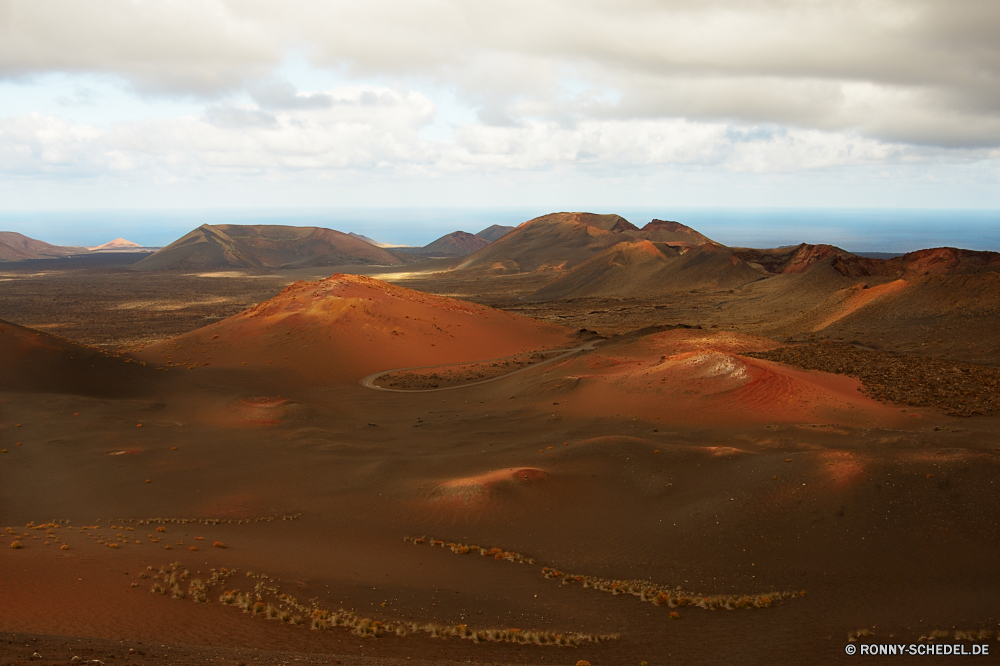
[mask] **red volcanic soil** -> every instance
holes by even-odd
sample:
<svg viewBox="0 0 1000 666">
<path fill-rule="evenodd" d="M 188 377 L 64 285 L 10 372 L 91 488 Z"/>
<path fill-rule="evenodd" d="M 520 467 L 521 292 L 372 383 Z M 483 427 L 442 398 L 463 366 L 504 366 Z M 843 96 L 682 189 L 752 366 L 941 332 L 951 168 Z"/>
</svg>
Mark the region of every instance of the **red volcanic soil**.
<svg viewBox="0 0 1000 666">
<path fill-rule="evenodd" d="M 908 286 L 908 281 L 900 279 L 888 283 L 868 288 L 863 285 L 856 285 L 848 289 L 837 292 L 832 299 L 836 299 L 836 303 L 831 306 L 835 309 L 830 313 L 811 330 L 819 331 L 852 314 L 863 308 L 868 307 L 900 292 Z"/>
<path fill-rule="evenodd" d="M 448 480 L 435 487 L 432 492 L 431 501 L 459 501 L 465 504 L 481 501 L 486 501 L 495 492 L 522 485 L 537 483 L 543 481 L 546 477 L 545 471 L 535 468 L 522 467 L 494 471 L 472 476 L 461 477 Z"/>
<path fill-rule="evenodd" d="M 604 414 L 609 416 L 624 415 L 670 425 L 717 425 L 747 423 L 839 423 L 857 426 L 901 424 L 912 422 L 912 414 L 901 414 L 898 407 L 884 405 L 859 393 L 860 381 L 840 375 L 804 370 L 741 355 L 741 352 L 770 350 L 776 346 L 772 340 L 731 333 L 712 333 L 682 328 L 616 344 L 614 340 L 590 354 L 558 363 L 550 369 L 543 386 L 558 390 L 558 412 L 565 415 Z"/>
<path fill-rule="evenodd" d="M 471 303 L 418 292 L 367 277 L 337 274 L 319 282 L 297 282 L 271 299 L 240 314 L 172 340 L 147 347 L 140 357 L 184 371 L 206 369 L 291 370 L 303 381 L 315 383 L 354 382 L 375 371 L 407 367 L 474 361 L 569 345 L 573 339 L 567 329 Z"/>
</svg>

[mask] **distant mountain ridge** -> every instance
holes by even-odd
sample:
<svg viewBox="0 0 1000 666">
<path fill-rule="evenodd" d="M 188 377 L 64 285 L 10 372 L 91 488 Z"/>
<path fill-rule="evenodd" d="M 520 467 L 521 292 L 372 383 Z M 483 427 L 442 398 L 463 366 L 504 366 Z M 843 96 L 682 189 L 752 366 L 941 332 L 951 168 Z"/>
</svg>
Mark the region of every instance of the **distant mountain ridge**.
<svg viewBox="0 0 1000 666">
<path fill-rule="evenodd" d="M 20 261 L 34 259 L 55 258 L 89 252 L 86 247 L 58 246 L 34 239 L 28 237 L 16 232 L 0 231 L 0 261 Z"/>
<path fill-rule="evenodd" d="M 474 234 L 491 242 L 495 241 L 504 236 L 515 228 L 514 226 L 506 226 L 495 224 Z"/>
<path fill-rule="evenodd" d="M 411 257 L 373 245 L 354 236 L 337 231 L 318 227 L 297 227 L 277 225 L 211 225 L 205 224 L 132 266 L 132 270 L 142 271 L 179 269 L 192 270 L 259 269 L 328 266 L 352 264 L 373 265 L 398 265 L 414 261 Z"/>
<path fill-rule="evenodd" d="M 528 272 L 540 270 L 567 270 L 586 261 L 621 242 L 649 241 L 678 246 L 690 246 L 713 242 L 709 238 L 680 223 L 654 220 L 641 229 L 618 214 L 570 213 L 555 213 L 539 217 L 523 223 L 483 249 L 470 255 L 456 267 L 462 269 L 495 270 L 506 272 Z"/>
</svg>

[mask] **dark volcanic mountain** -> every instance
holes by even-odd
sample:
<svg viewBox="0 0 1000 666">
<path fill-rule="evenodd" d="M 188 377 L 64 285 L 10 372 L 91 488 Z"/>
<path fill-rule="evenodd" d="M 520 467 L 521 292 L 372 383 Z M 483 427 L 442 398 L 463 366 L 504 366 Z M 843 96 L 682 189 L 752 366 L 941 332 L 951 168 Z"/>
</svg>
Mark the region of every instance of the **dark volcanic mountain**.
<svg viewBox="0 0 1000 666">
<path fill-rule="evenodd" d="M 517 227 L 511 226 L 497 225 L 495 224 L 488 227 L 475 234 L 475 235 L 485 239 L 491 242 L 498 240 Z"/>
<path fill-rule="evenodd" d="M 378 265 L 400 265 L 412 260 L 403 255 L 375 246 L 358 238 L 331 229 L 272 225 L 211 225 L 205 224 L 131 267 L 141 271 L 176 269 L 219 270 L 238 268 L 281 268 L 327 266 L 351 264 Z"/>
<path fill-rule="evenodd" d="M 456 231 L 442 237 L 423 247 L 415 247 L 399 248 L 398 251 L 416 255 L 440 257 L 458 257 L 470 254 L 490 244 L 490 241 L 479 236 L 462 231 Z"/>
<path fill-rule="evenodd" d="M 88 252 L 87 248 L 81 247 L 58 246 L 33 239 L 16 232 L 0 232 L 0 261 L 17 261 L 61 257 Z"/>
</svg>

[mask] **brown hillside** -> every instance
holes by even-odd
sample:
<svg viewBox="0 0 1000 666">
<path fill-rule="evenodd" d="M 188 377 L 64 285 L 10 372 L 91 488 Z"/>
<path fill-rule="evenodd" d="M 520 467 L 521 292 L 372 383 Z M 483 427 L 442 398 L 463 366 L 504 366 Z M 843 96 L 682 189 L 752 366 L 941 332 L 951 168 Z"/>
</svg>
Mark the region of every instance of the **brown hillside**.
<svg viewBox="0 0 1000 666">
<path fill-rule="evenodd" d="M 456 266 L 460 269 L 474 269 L 500 271 L 513 273 L 543 270 L 565 270 L 584 262 L 600 252 L 615 245 L 623 240 L 631 239 L 638 229 L 619 215 L 600 215 L 588 213 L 553 213 L 526 222 L 483 249 L 470 255 L 466 260 Z"/>
<path fill-rule="evenodd" d="M 490 241 L 477 235 L 461 231 L 457 231 L 446 235 L 422 247 L 400 248 L 399 251 L 409 254 L 440 257 L 454 257 L 465 256 L 483 248 L 490 244 Z"/>
<path fill-rule="evenodd" d="M 222 270 L 236 268 L 259 269 L 342 265 L 346 264 L 397 265 L 409 261 L 405 256 L 372 245 L 360 239 L 331 229 L 274 225 L 206 225 L 202 226 L 134 265 L 132 269 L 141 271 L 178 269 L 183 270 Z"/>
<path fill-rule="evenodd" d="M 654 219 L 640 230 L 642 237 L 648 240 L 673 244 L 687 244 L 696 245 L 714 241 L 691 228 L 678 222 Z"/>
<path fill-rule="evenodd" d="M 59 337 L 0 320 L 0 386 L 0 390 L 44 393 L 71 394 L 111 398 L 129 397 L 146 393 L 159 379 L 156 369 L 96 348 L 81 346 Z"/>
<path fill-rule="evenodd" d="M 644 241 L 622 242 L 568 271 L 532 295 L 534 300 L 548 300 L 578 298 L 653 298 L 677 291 L 732 289 L 760 279 L 766 274 L 734 256 L 727 248 L 710 243 L 694 246 L 673 247 L 664 243 Z"/>
<path fill-rule="evenodd" d="M 81 253 L 86 253 L 88 249 L 81 247 L 57 246 L 25 236 L 16 232 L 0 232 L 0 261 L 19 261 L 31 259 L 56 258 Z"/>
</svg>

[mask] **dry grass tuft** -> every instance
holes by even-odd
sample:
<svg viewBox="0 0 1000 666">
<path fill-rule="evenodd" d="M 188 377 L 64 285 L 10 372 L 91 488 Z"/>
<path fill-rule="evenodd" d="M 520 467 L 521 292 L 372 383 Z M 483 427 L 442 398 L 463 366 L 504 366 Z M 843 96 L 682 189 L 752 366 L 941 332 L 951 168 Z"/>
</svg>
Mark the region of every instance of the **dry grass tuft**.
<svg viewBox="0 0 1000 666">
<path fill-rule="evenodd" d="M 20 541 L 19 540 L 15 540 L 10 544 L 10 548 L 13 549 L 20 549 L 23 547 Z"/>
<path fill-rule="evenodd" d="M 863 628 L 855 631 L 848 634 L 848 641 L 854 643 L 859 638 L 871 637 L 875 635 L 873 630 L 867 628 Z"/>
</svg>

